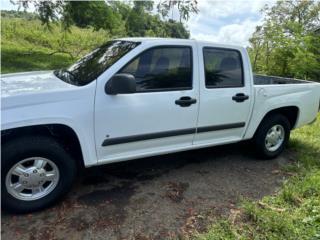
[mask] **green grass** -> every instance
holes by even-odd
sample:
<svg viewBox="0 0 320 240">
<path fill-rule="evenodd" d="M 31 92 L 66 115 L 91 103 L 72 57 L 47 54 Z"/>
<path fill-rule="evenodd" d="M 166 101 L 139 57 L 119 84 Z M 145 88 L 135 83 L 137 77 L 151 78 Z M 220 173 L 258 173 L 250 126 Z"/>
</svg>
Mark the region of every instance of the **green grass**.
<svg viewBox="0 0 320 240">
<path fill-rule="evenodd" d="M 295 153 L 297 159 L 293 164 L 283 169 L 292 176 L 288 178 L 279 192 L 274 195 L 265 197 L 260 201 L 243 200 L 240 204 L 238 211 L 240 213 L 233 220 L 229 219 L 218 219 L 206 234 L 196 235 L 195 239 L 204 240 L 227 239 L 305 239 L 312 240 L 320 239 L 320 119 L 315 123 L 293 131 L 291 137 L 289 149 Z"/>
<path fill-rule="evenodd" d="M 108 32 L 102 30 L 94 32 L 92 28 L 83 29 L 73 26 L 69 32 L 62 31 L 60 24 L 52 24 L 51 30 L 41 24 L 39 20 L 18 18 L 1 18 L 1 25 L 2 30 L 1 37 L 1 73 L 5 73 L 40 70 L 50 70 L 68 66 L 77 59 L 103 43 L 110 39 Z"/>
<path fill-rule="evenodd" d="M 1 55 L 2 62 L 1 63 L 1 73 L 9 73 L 25 71 L 46 70 L 56 69 L 64 67 L 70 65 L 73 61 L 68 55 L 64 54 L 49 55 L 47 52 L 43 51 L 32 52 L 32 53 L 29 52 L 17 47 L 10 48 L 6 46 L 2 48 Z"/>
</svg>

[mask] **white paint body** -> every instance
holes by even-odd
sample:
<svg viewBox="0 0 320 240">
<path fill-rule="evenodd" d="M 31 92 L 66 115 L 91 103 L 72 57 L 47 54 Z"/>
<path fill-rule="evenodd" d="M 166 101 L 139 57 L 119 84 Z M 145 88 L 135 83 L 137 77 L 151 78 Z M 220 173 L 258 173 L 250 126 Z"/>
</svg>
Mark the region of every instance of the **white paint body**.
<svg viewBox="0 0 320 240">
<path fill-rule="evenodd" d="M 198 148 L 236 142 L 252 138 L 263 117 L 271 110 L 288 106 L 296 106 L 299 110 L 298 118 L 295 127 L 299 127 L 313 121 L 316 117 L 319 108 L 320 92 L 320 84 L 307 82 L 298 84 L 272 85 L 254 85 L 250 62 L 245 48 L 190 40 L 160 39 L 129 39 L 133 41 L 141 41 L 141 44 L 123 57 L 91 83 L 81 87 L 71 85 L 60 80 L 51 72 L 37 72 L 1 75 L 2 85 L 1 126 L 3 130 L 21 127 L 48 124 L 63 124 L 73 129 L 79 139 L 85 166 L 90 166 Z M 127 63 L 141 52 L 153 46 L 180 45 L 192 47 L 193 55 L 193 90 L 109 95 L 105 93 L 105 85 L 110 78 Z M 240 88 L 226 88 L 206 89 L 205 86 L 202 48 L 206 46 L 240 50 L 243 62 L 245 85 Z M 168 131 L 236 123 L 237 122 L 246 122 L 244 127 L 175 136 L 106 146 L 102 146 L 102 142 L 107 138 L 115 138 Z M 183 96 L 188 96 L 197 99 L 197 103 L 185 108 L 178 106 L 173 102 Z M 232 96 L 240 92 L 249 96 L 249 100 L 239 103 L 232 100 Z"/>
</svg>

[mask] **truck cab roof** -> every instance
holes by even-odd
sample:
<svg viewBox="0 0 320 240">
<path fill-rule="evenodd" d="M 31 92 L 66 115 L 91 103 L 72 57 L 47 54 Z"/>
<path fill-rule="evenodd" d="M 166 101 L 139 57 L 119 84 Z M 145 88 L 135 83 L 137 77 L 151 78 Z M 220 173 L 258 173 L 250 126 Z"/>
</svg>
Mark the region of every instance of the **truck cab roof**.
<svg viewBox="0 0 320 240">
<path fill-rule="evenodd" d="M 118 40 L 130 41 L 137 42 L 145 43 L 150 42 L 160 42 L 164 44 L 168 44 L 187 43 L 193 42 L 196 43 L 207 44 L 211 46 L 213 45 L 216 47 L 226 48 L 237 49 L 244 49 L 244 47 L 239 45 L 229 44 L 225 44 L 209 41 L 200 40 L 192 39 L 171 38 L 148 37 L 130 37 L 128 38 L 119 38 Z"/>
</svg>

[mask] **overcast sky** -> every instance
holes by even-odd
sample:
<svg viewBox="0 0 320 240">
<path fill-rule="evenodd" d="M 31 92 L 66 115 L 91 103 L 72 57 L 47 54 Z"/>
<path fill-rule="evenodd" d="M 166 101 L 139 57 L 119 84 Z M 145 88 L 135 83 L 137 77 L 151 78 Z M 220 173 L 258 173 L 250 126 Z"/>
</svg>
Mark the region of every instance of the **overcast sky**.
<svg viewBox="0 0 320 240">
<path fill-rule="evenodd" d="M 197 15 L 192 16 L 186 24 L 191 34 L 191 38 L 195 39 L 226 43 L 238 44 L 246 46 L 248 45 L 248 40 L 253 32 L 255 31 L 255 27 L 260 24 L 263 17 L 259 10 L 266 4 L 274 4 L 275 0 L 219 0 L 214 0 L 208 1 L 202 0 L 198 0 L 198 7 L 200 11 Z M 8 10 L 16 10 L 17 6 L 12 5 L 9 0 L 1 0 L 1 9 Z"/>
<path fill-rule="evenodd" d="M 260 12 L 261 8 L 266 4 L 271 5 L 276 2 L 273 0 L 230 0 L 220 1 L 222 0 L 209 1 L 199 0 L 198 2 L 199 14 L 192 17 L 188 22 L 188 27 L 191 33 L 191 38 L 210 41 L 227 43 L 238 44 L 246 46 L 248 45 L 248 40 L 253 32 L 254 32 L 257 25 L 261 24 L 263 16 Z"/>
</svg>

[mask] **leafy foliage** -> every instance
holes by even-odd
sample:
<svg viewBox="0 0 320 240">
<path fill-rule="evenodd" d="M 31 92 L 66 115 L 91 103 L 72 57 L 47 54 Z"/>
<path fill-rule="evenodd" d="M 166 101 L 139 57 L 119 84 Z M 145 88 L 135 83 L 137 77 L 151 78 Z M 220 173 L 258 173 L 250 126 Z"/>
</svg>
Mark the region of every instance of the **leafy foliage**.
<svg viewBox="0 0 320 240">
<path fill-rule="evenodd" d="M 181 20 L 188 20 L 191 13 L 198 13 L 197 5 L 197 1 L 193 0 L 183 1 L 175 1 L 169 0 L 158 3 L 157 7 L 159 14 L 151 14 L 154 5 L 153 1 L 137 1 L 129 2 L 103 1 L 60 1 L 23 0 L 21 1 L 12 1 L 12 3 L 17 4 L 25 9 L 29 8 L 32 3 L 41 21 L 50 28 L 51 24 L 58 21 L 62 23 L 62 27 L 67 31 L 73 25 L 83 28 L 91 26 L 95 30 L 101 29 L 106 30 L 115 37 L 130 36 L 152 36 L 182 38 L 189 38 L 189 34 Z M 175 9 L 176 6 L 181 17 L 179 22 L 172 19 L 168 18 L 169 11 Z"/>
<path fill-rule="evenodd" d="M 254 71 L 260 73 L 271 75 L 275 75 L 315 80 L 320 81 L 320 36 L 318 31 L 320 26 L 320 2 L 316 1 L 303 1 L 296 0 L 292 1 L 279 1 L 272 7 L 266 6 L 262 11 L 265 15 L 264 21 L 262 25 L 257 27 L 255 32 L 250 40 L 251 45 L 248 50 L 252 61 Z"/>
<path fill-rule="evenodd" d="M 69 1 L 64 6 L 64 19 L 62 19 L 62 22 L 67 22 L 69 26 L 69 24 L 73 24 L 81 28 L 85 28 L 91 26 L 96 30 L 102 29 L 107 30 L 111 33 L 113 33 L 124 27 L 122 21 L 121 23 L 122 18 L 121 14 L 117 11 L 116 7 L 109 6 L 104 3 L 106 2 L 100 1 Z"/>
<path fill-rule="evenodd" d="M 180 23 L 184 20 L 188 20 L 191 14 L 194 13 L 196 14 L 200 11 L 197 7 L 197 1 L 195 0 L 180 1 L 174 0 L 163 0 L 165 1 L 160 1 L 157 6 L 157 9 L 160 14 L 165 18 L 169 17 L 169 13 L 171 9 L 172 12 L 176 8 L 177 8 L 180 15 Z"/>
</svg>

